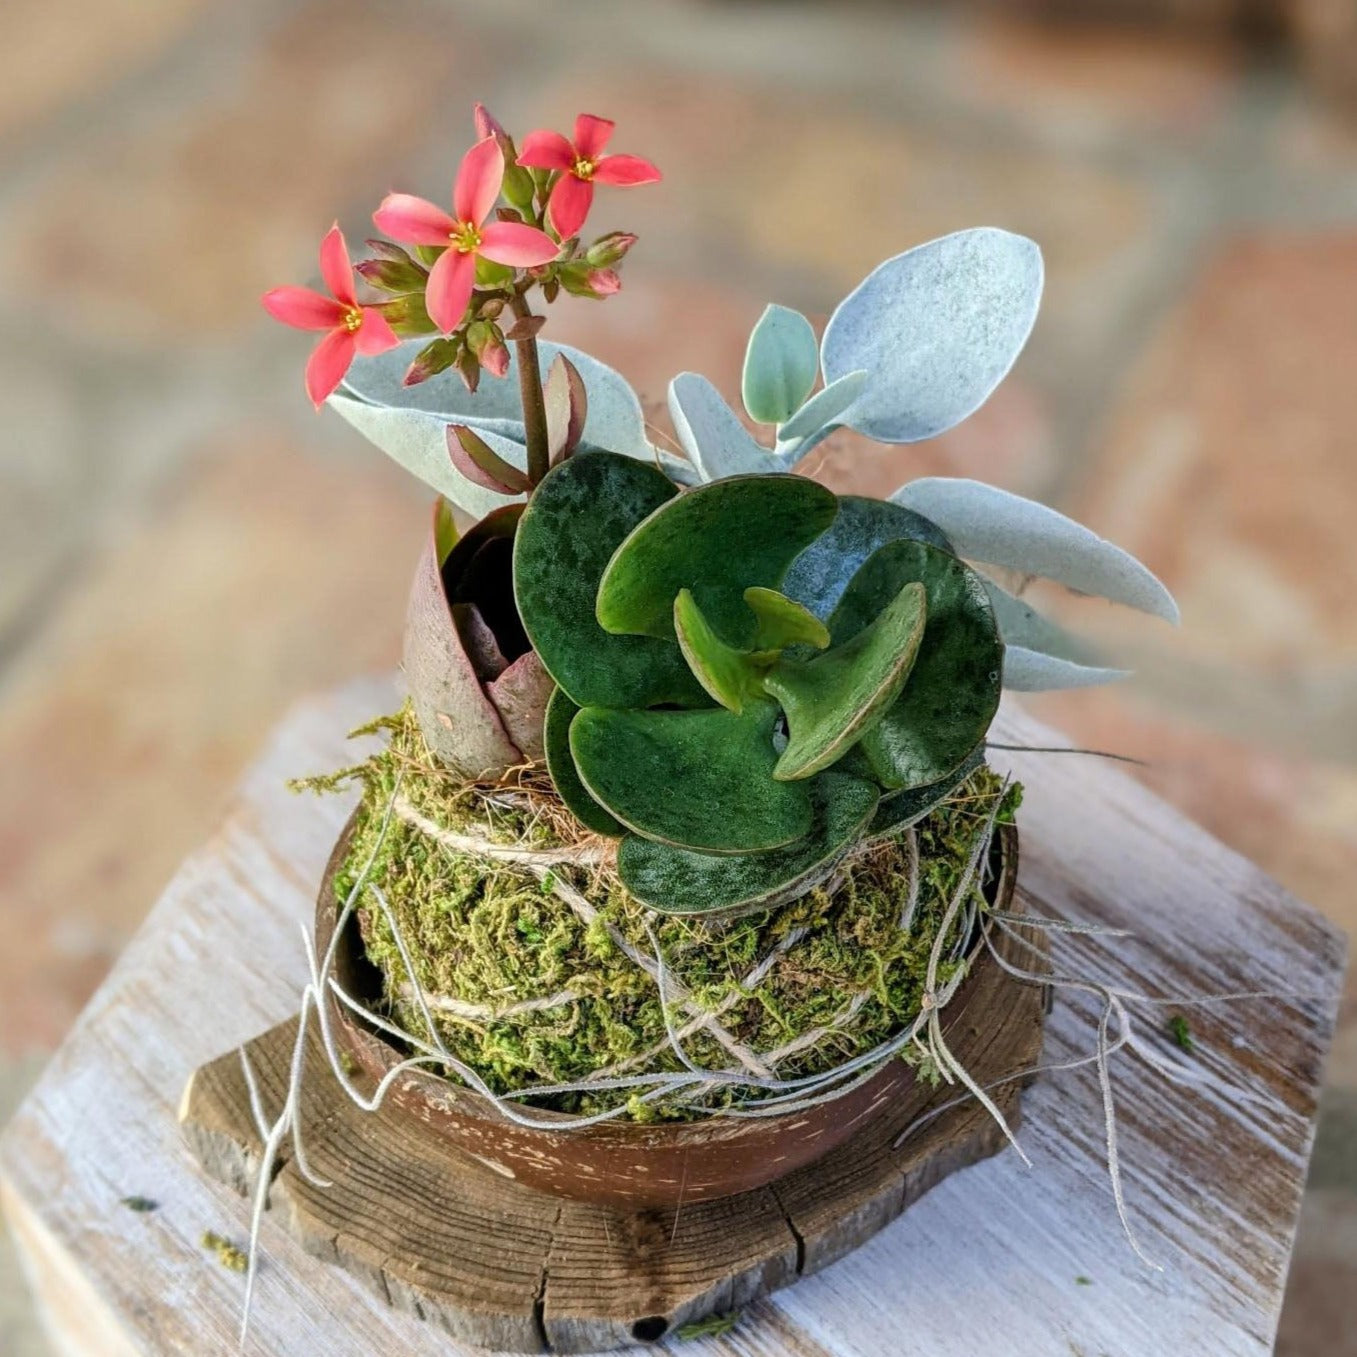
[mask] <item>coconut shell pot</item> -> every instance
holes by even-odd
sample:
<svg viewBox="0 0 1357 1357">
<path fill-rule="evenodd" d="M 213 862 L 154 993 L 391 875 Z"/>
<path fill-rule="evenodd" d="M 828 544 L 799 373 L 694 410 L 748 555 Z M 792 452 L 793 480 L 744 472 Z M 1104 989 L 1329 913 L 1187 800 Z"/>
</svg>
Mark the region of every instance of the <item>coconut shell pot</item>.
<svg viewBox="0 0 1357 1357">
<path fill-rule="evenodd" d="M 778 1116 L 754 1118 L 715 1117 L 690 1123 L 640 1124 L 624 1120 L 571 1130 L 569 1116 L 540 1112 L 543 1126 L 530 1128 L 508 1121 L 484 1096 L 417 1068 L 398 1076 L 387 1095 L 394 1104 L 442 1137 L 452 1149 L 498 1174 L 544 1193 L 619 1208 L 660 1207 L 711 1200 L 757 1189 L 821 1158 L 848 1140 L 887 1105 L 914 1098 L 922 1109 L 934 1093 L 903 1060 L 893 1059 L 869 1079 L 814 1107 Z M 339 1050 L 376 1081 L 382 1079 L 408 1055 L 391 1040 L 331 997 L 332 1025 Z M 351 915 L 336 948 L 335 975 L 345 991 L 370 1006 L 380 1002 L 382 978 L 365 956 L 357 918 Z M 944 1033 L 976 1035 L 983 1027 L 971 1005 L 997 963 L 977 937 L 968 951 L 969 975 L 944 1011 Z M 1014 910 L 1018 858 L 1018 832 L 1009 824 L 996 832 L 988 897 L 995 909 Z M 322 956 L 331 944 L 338 913 L 333 880 L 349 853 L 352 821 L 333 851 L 319 894 L 316 921 L 316 947 Z"/>
</svg>

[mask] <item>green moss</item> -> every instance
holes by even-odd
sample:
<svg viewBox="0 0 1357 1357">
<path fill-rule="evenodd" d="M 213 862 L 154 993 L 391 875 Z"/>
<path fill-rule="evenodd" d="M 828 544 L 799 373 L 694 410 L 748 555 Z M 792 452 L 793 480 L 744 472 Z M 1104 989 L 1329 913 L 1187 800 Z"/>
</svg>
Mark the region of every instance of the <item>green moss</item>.
<svg viewBox="0 0 1357 1357">
<path fill-rule="evenodd" d="M 215 1255 L 221 1265 L 231 1271 L 242 1273 L 248 1270 L 248 1257 L 246 1253 L 223 1236 L 211 1231 L 205 1231 L 199 1243 L 203 1249 Z"/>
<path fill-rule="evenodd" d="M 718 1337 L 730 1332 L 737 1327 L 742 1317 L 741 1312 L 737 1310 L 724 1313 L 718 1313 L 682 1326 L 674 1331 L 674 1336 L 681 1341 L 687 1341 L 703 1337 Z"/>
<path fill-rule="evenodd" d="M 512 804 L 502 792 L 463 785 L 432 761 L 408 709 L 371 726 L 390 735 L 387 748 L 360 766 L 298 785 L 325 791 L 359 779 L 365 790 L 350 851 L 334 880 L 338 900 L 347 898 L 364 864 L 392 907 L 425 995 L 447 997 L 474 1011 L 436 1010 L 435 1018 L 449 1049 L 502 1094 L 538 1083 L 573 1083 L 622 1064 L 631 1072 L 681 1069 L 668 1045 L 657 983 L 618 943 L 652 957 L 657 942 L 669 975 L 689 992 L 689 1006 L 720 1014 L 721 1025 L 741 1044 L 762 1055 L 822 1028 L 823 1035 L 777 1063 L 780 1078 L 819 1072 L 870 1049 L 908 1025 L 918 1013 L 933 938 L 976 838 L 1001 795 L 999 819 L 1010 819 L 1021 795 L 983 767 L 917 828 L 921 887 L 912 930 L 899 927 L 909 882 L 904 834 L 863 852 L 835 884 L 774 910 L 726 921 L 657 916 L 630 897 L 607 865 L 553 867 L 554 878 L 585 895 L 598 912 L 585 921 L 531 870 L 452 850 L 398 816 L 380 831 L 398 779 L 401 798 L 438 825 L 507 843 L 556 848 L 580 832 L 544 782 Z M 393 1018 L 413 1034 L 425 1032 L 405 967 L 388 922 L 369 896 L 360 903 L 359 918 L 367 953 L 386 979 L 386 1002 Z M 629 1097 L 626 1090 L 537 1101 L 563 1111 L 593 1113 Z M 731 1055 L 704 1030 L 684 1040 L 695 1062 L 727 1069 Z M 689 1091 L 682 1106 L 628 1100 L 636 1120 L 699 1115 Z M 700 1098 L 701 1109 L 717 1109 L 741 1095 L 727 1085 Z M 743 983 L 755 967 L 795 933 L 755 986 Z M 676 1005 L 672 1017 L 680 1029 L 692 1019 L 691 1010 Z M 528 1011 L 505 1011 L 535 999 L 544 1003 Z M 861 994 L 850 1019 L 845 1008 Z"/>
</svg>

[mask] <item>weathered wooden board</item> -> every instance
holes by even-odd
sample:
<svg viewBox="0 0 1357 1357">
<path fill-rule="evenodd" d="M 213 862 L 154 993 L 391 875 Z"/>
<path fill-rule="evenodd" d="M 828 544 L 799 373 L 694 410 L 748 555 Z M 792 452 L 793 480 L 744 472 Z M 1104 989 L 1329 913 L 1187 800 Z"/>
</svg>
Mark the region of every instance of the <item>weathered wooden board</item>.
<svg viewBox="0 0 1357 1357">
<path fill-rule="evenodd" d="M 1321 1070 L 1341 982 L 1344 941 L 1325 921 L 1112 767 L 1073 755 L 1012 755 L 1013 769 L 1026 781 L 1021 887 L 1033 912 L 1136 929 L 1138 940 L 1069 940 L 1056 949 L 1063 963 L 1157 991 L 1285 990 L 1311 996 L 1191 1010 L 1195 1067 L 1257 1094 L 1254 1104 L 1208 1089 L 1174 1087 L 1133 1059 L 1116 1065 L 1129 1212 L 1145 1248 L 1165 1269 L 1148 1271 L 1127 1249 L 1106 1185 L 1097 1084 L 1091 1069 L 1046 1077 L 1025 1096 L 1022 1140 L 1035 1165 L 1026 1172 L 1011 1150 L 953 1176 L 856 1252 L 754 1307 L 733 1334 L 682 1345 L 684 1353 L 805 1357 L 996 1352 L 1022 1357 L 1266 1354 L 1271 1349 L 1312 1134 Z M 32 1276 L 67 1353 L 233 1353 L 243 1282 L 198 1247 L 205 1228 L 244 1240 L 246 1204 L 199 1173 L 179 1140 L 176 1101 L 192 1069 L 292 1014 L 306 972 L 299 928 L 311 916 L 317 879 L 348 804 L 294 799 L 281 785 L 286 776 L 332 767 L 347 756 L 339 733 L 393 702 L 391 684 L 373 681 L 297 709 L 247 778 L 226 826 L 183 868 L 0 1142 L 0 1190 Z M 269 1219 L 250 1350 L 261 1357 L 428 1355 L 471 1351 L 436 1328 L 373 1299 L 363 1283 L 311 1256 Z M 1095 1014 L 1090 1003 L 1060 997 L 1048 1026 L 1047 1059 L 1059 1060 L 1091 1050 Z M 1022 744 L 1056 744 L 1049 732 L 1010 709 L 997 738 Z M 136 1216 L 118 1203 L 133 1192 L 161 1202 L 158 1212 Z"/>
</svg>

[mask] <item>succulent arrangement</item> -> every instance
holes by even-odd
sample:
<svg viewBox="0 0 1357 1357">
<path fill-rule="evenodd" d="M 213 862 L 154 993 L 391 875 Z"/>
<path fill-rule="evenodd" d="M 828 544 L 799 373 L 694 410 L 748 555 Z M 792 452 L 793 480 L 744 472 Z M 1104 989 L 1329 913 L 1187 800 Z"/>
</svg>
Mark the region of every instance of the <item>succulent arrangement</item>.
<svg viewBox="0 0 1357 1357">
<path fill-rule="evenodd" d="M 522 517 L 514 549 L 514 586 L 519 615 L 556 688 L 545 712 L 545 755 L 556 789 L 580 820 L 600 834 L 619 837 L 618 874 L 635 896 L 657 910 L 684 913 L 765 908 L 804 893 L 861 841 L 916 819 L 972 769 L 999 701 L 1002 645 L 983 582 L 908 511 L 885 509 L 896 536 L 868 554 L 850 519 L 843 528 L 837 496 L 800 476 L 752 475 L 722 479 L 682 493 L 656 468 L 616 454 L 588 452 L 572 459 L 546 476 Z M 842 587 L 829 608 L 812 611 L 789 571 L 799 561 L 802 580 L 834 575 Z"/>
<path fill-rule="evenodd" d="M 610 150 L 613 123 L 584 113 L 569 134 L 534 130 L 519 142 L 477 105 L 476 139 L 456 172 L 450 207 L 397 191 L 380 202 L 369 256 L 354 265 L 337 223 L 319 249 L 324 291 L 282 286 L 263 298 L 274 318 L 321 335 L 305 369 L 305 389 L 437 492 L 409 600 L 403 661 L 409 701 L 355 733 L 387 737 L 355 766 L 296 783 L 312 790 L 363 789 L 324 874 L 283 1108 L 268 1126 L 245 1048 L 241 1120 L 262 1138 L 249 1271 L 278 1153 L 290 1129 L 296 1172 L 319 1187 L 302 1154 L 301 1089 L 310 1043 L 319 1040 L 341 1093 L 368 1114 L 390 1096 L 420 1135 L 419 1162 L 514 1179 L 513 1189 L 589 1201 L 623 1223 L 758 1189 L 818 1164 L 869 1131 L 900 1208 L 900 1171 L 928 1183 L 993 1147 L 957 1119 L 909 1161 L 892 1156 L 916 1130 L 972 1098 L 1015 1145 L 1005 1112 L 1036 1067 L 1045 991 L 1060 984 L 1105 997 L 1095 1056 L 1099 1072 L 1114 1198 L 1125 1225 L 1107 1057 L 1133 1040 L 1126 1008 L 1138 996 L 1047 971 L 1041 929 L 1079 926 L 1029 915 L 1015 891 L 1020 788 L 985 764 L 1002 691 L 1087 686 L 1122 676 L 1023 597 L 1035 578 L 1176 622 L 1176 604 L 1151 572 L 1121 549 L 1047 506 L 971 479 L 919 476 L 883 499 L 841 493 L 799 472 L 808 453 L 841 428 L 877 444 L 913 444 L 945 433 L 980 407 L 1018 359 L 1036 320 L 1044 278 L 1035 243 L 996 227 L 960 231 L 885 260 L 836 306 L 822 330 L 787 306 L 767 306 L 748 338 L 737 413 L 706 376 L 680 372 L 667 389 L 672 437 L 652 427 L 624 377 L 580 350 L 543 338 L 545 304 L 619 296 L 633 232 L 585 236 L 595 190 L 658 183 L 652 162 Z M 360 1189 L 369 1193 L 376 1164 L 406 1187 L 411 1139 L 383 1148 L 371 1137 Z M 615 1329 L 634 1338 L 663 1334 L 662 1289 L 637 1292 L 649 1314 Z M 680 1302 L 698 1306 L 759 1274 L 744 1270 Z M 569 1310 L 570 1339 L 615 1332 Z M 546 1341 L 539 1285 L 528 1343 Z"/>
<path fill-rule="evenodd" d="M 849 855 L 920 820 L 980 766 L 1001 691 L 1104 683 L 1120 674 L 982 569 L 993 566 L 1177 620 L 1173 601 L 1152 574 L 1123 551 L 1050 508 L 975 481 L 926 476 L 884 500 L 839 495 L 795 472 L 805 455 L 839 427 L 895 445 L 932 438 L 982 405 L 1018 356 L 1036 319 L 1044 273 L 1033 242 L 993 227 L 958 232 L 885 261 L 836 307 L 821 337 L 799 312 L 770 305 L 752 331 L 742 375 L 743 419 L 704 376 L 683 372 L 669 386 L 673 448 L 656 445 L 637 396 L 619 374 L 580 351 L 544 340 L 533 300 L 617 295 L 632 233 L 582 239 L 595 185 L 652 184 L 661 172 L 639 156 L 607 154 L 612 123 L 581 114 L 570 137 L 542 130 L 516 142 L 478 105 L 477 140 L 457 172 L 451 211 L 402 192 L 387 196 L 373 218 L 394 241 L 370 240 L 371 257 L 352 267 L 338 226 L 323 241 L 320 270 L 331 295 L 280 287 L 264 303 L 284 322 L 325 332 L 307 368 L 306 388 L 439 493 L 410 600 L 405 666 L 415 713 L 433 758 L 469 785 L 508 784 L 539 768 L 584 832 L 614 843 L 617 875 L 634 898 L 661 914 L 731 914 L 780 906 L 831 879 Z M 459 535 L 454 508 L 476 520 Z"/>
</svg>

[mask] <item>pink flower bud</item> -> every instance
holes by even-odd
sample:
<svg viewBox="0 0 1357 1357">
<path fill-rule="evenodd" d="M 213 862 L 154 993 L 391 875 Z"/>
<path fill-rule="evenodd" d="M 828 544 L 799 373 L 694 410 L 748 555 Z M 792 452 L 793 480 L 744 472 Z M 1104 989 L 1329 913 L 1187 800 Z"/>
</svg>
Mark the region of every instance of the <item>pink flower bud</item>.
<svg viewBox="0 0 1357 1357">
<path fill-rule="evenodd" d="M 419 352 L 404 376 L 403 385 L 410 386 L 419 384 L 454 365 L 460 352 L 460 343 L 450 339 L 440 338 L 432 342 Z"/>
<path fill-rule="evenodd" d="M 355 271 L 374 289 L 392 294 L 401 295 L 423 291 L 427 285 L 428 271 L 407 257 L 399 261 L 386 258 L 377 258 L 360 261 L 355 267 Z"/>
<path fill-rule="evenodd" d="M 620 291 L 622 284 L 619 274 L 612 268 L 592 269 L 587 275 L 586 280 L 594 295 L 601 297 L 610 296 Z"/>
<path fill-rule="evenodd" d="M 639 238 L 633 233 L 618 231 L 601 237 L 590 246 L 585 255 L 586 261 L 594 268 L 606 268 L 621 261 Z"/>
<path fill-rule="evenodd" d="M 481 351 L 480 360 L 483 368 L 493 376 L 500 379 L 506 375 L 509 367 L 510 357 L 508 349 L 502 342 L 492 341 Z"/>
<path fill-rule="evenodd" d="M 468 392 L 474 394 L 478 388 L 481 368 L 476 356 L 468 350 L 463 350 L 459 355 L 455 364 L 457 370 Z"/>
<path fill-rule="evenodd" d="M 481 140 L 492 136 L 497 139 L 506 136 L 505 130 L 482 103 L 478 101 L 474 106 L 474 120 L 476 139 Z"/>
</svg>

